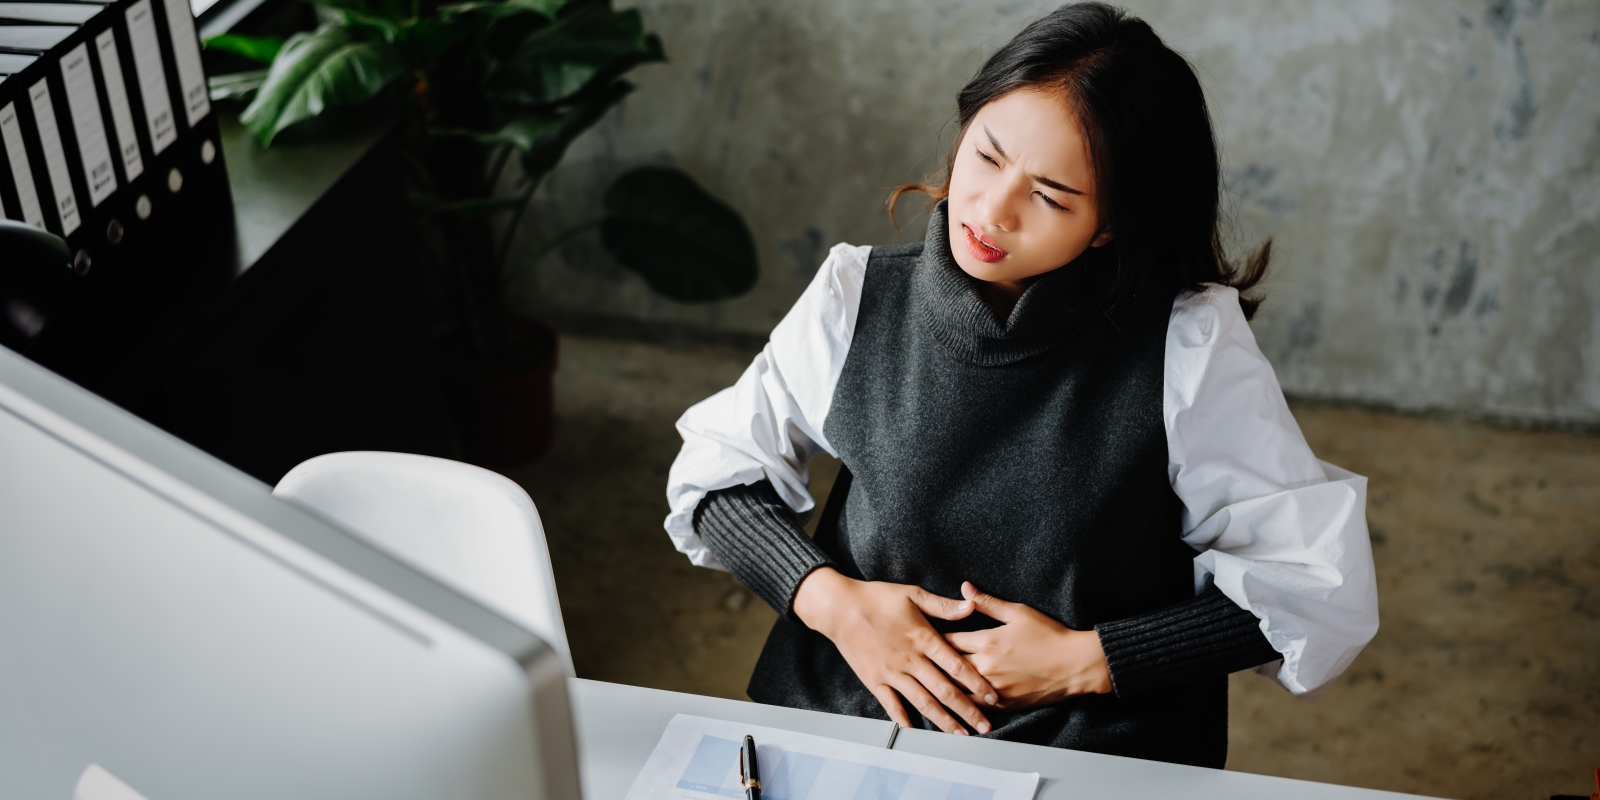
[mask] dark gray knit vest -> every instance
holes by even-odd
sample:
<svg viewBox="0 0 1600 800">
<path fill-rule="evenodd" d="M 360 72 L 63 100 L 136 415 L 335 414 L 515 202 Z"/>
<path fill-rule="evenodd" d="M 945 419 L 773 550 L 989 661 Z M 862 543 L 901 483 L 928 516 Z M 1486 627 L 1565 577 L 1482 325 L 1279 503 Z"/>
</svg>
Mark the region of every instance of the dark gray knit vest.
<svg viewBox="0 0 1600 800">
<path fill-rule="evenodd" d="M 1175 291 L 1144 292 L 1111 316 L 1093 308 L 1098 295 L 1078 263 L 1044 274 L 1029 287 L 1004 325 L 981 301 L 951 255 L 943 206 L 937 206 L 924 243 L 874 249 L 868 261 L 858 323 L 824 429 L 846 466 L 825 510 L 816 542 L 853 578 L 915 585 L 955 598 L 964 579 L 1003 599 L 1024 603 L 1077 630 L 1150 612 L 1193 598 L 1192 550 L 1181 542 L 1181 504 L 1170 487 L 1162 401 L 1166 328 Z M 994 738 L 1221 768 L 1226 754 L 1227 678 L 1217 677 L 1128 697 L 1096 694 L 1020 713 L 990 712 Z M 886 719 L 885 714 L 830 641 L 795 621 L 778 620 L 748 686 L 751 698 L 761 702 Z M 957 626 L 935 622 L 943 630 L 991 627 L 998 623 L 981 616 Z"/>
</svg>

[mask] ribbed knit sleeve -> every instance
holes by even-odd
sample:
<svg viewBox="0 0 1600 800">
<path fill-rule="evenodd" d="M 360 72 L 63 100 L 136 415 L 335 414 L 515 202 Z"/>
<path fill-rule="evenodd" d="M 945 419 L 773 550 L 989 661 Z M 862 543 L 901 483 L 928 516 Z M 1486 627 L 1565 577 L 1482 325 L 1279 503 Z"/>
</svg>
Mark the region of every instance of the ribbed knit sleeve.
<svg viewBox="0 0 1600 800">
<path fill-rule="evenodd" d="M 1260 628 L 1260 620 L 1210 584 L 1194 599 L 1145 615 L 1095 626 L 1110 669 L 1114 691 L 1120 696 L 1169 685 L 1249 669 L 1281 658 Z"/>
<path fill-rule="evenodd" d="M 770 482 L 764 481 L 710 492 L 697 506 L 693 519 L 694 530 L 718 561 L 743 583 L 782 615 L 793 620 L 792 601 L 801 581 L 817 568 L 832 564 L 831 560 L 806 534 L 796 521 L 795 515 L 781 499 Z"/>
</svg>

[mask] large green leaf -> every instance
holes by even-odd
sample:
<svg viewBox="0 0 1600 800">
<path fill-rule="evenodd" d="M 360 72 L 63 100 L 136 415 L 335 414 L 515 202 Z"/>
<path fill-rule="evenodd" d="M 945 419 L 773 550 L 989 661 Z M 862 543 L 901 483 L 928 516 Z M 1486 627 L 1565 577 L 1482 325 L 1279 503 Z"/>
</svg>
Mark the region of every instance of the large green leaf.
<svg viewBox="0 0 1600 800">
<path fill-rule="evenodd" d="M 640 63 L 665 60 L 659 39 L 646 33 L 637 10 L 612 12 L 603 1 L 571 4 L 554 24 L 533 29 L 518 42 L 515 51 L 500 57 L 491 72 L 485 89 L 498 102 L 525 107 L 535 107 L 567 100 L 611 81 Z"/>
<path fill-rule="evenodd" d="M 208 88 L 211 99 L 215 101 L 232 100 L 243 102 L 251 98 L 265 81 L 268 70 L 263 69 L 234 73 L 211 75 L 208 80 Z"/>
<path fill-rule="evenodd" d="M 523 7 L 535 10 L 553 19 L 570 0 L 506 0 L 504 6 Z"/>
<path fill-rule="evenodd" d="M 495 17 L 508 16 L 529 11 L 533 11 L 553 20 L 568 0 L 470 0 L 466 2 L 454 3 L 439 6 L 438 12 L 442 19 L 460 15 L 474 13 L 484 14 Z"/>
<path fill-rule="evenodd" d="M 485 144 L 510 144 L 520 152 L 527 152 L 539 144 L 541 139 L 556 129 L 560 125 L 561 119 L 552 114 L 524 116 L 513 120 L 492 133 L 480 134 L 475 135 L 476 140 Z"/>
<path fill-rule="evenodd" d="M 241 115 L 240 120 L 267 146 L 278 133 L 295 123 L 318 116 L 328 108 L 356 104 L 371 98 L 404 72 L 404 65 L 393 45 L 382 42 L 352 40 L 349 32 L 339 27 L 326 26 L 314 32 L 298 34 L 288 39 L 251 105 Z"/>
<path fill-rule="evenodd" d="M 645 38 L 642 49 L 624 51 L 607 61 L 588 63 L 571 60 L 554 62 L 550 61 L 541 62 L 540 77 L 546 97 L 558 99 L 573 97 L 588 91 L 593 87 L 609 82 L 641 64 L 664 61 L 665 55 L 659 39 L 652 34 Z"/>
<path fill-rule="evenodd" d="M 459 21 L 441 21 L 429 19 L 410 20 L 399 28 L 394 40 L 408 51 L 413 64 L 424 64 L 436 58 L 458 43 L 472 32 L 471 26 Z"/>
<path fill-rule="evenodd" d="M 613 11 L 604 3 L 589 2 L 570 6 L 568 13 L 559 15 L 554 25 L 539 29 L 522 42 L 517 55 L 522 58 L 543 59 L 565 59 L 602 62 L 623 54 L 644 50 L 646 36 L 641 16 L 636 9 Z"/>
<path fill-rule="evenodd" d="M 634 89 L 632 83 L 618 80 L 566 111 L 554 127 L 534 141 L 522 154 L 524 181 L 536 183 L 558 164 L 571 142 L 597 122 L 610 108 L 618 103 Z"/>
<path fill-rule="evenodd" d="M 356 39 L 361 40 L 379 39 L 389 43 L 394 43 L 400 33 L 403 23 L 385 16 L 372 15 L 345 9 L 341 14 L 341 26 Z"/>
<path fill-rule="evenodd" d="M 503 6 L 494 15 L 477 15 L 486 21 L 483 33 L 475 43 L 480 48 L 478 53 L 486 69 L 491 72 L 514 57 L 522 42 L 533 32 L 553 24 L 551 18 L 525 8 Z"/>
<path fill-rule="evenodd" d="M 415 0 L 309 0 L 317 6 L 351 12 L 367 17 L 382 19 L 396 24 L 404 19 L 417 16 L 418 4 Z"/>
<path fill-rule="evenodd" d="M 751 289 L 759 275 L 754 240 L 737 212 L 712 196 L 680 170 L 649 167 L 632 170 L 614 181 L 603 200 L 607 214 L 601 226 L 602 241 L 609 252 L 625 266 L 641 275 L 655 292 L 682 302 L 706 302 L 733 298 Z"/>
<path fill-rule="evenodd" d="M 204 40 L 203 44 L 206 49 L 233 53 L 242 57 L 265 64 L 273 61 L 284 44 L 284 40 L 278 37 L 256 37 L 233 34 L 222 34 Z"/>
<path fill-rule="evenodd" d="M 558 63 L 510 64 L 502 65 L 493 72 L 485 90 L 486 99 L 497 107 L 510 111 L 536 112 L 556 107 L 581 103 L 590 95 L 601 92 L 617 79 L 639 64 L 665 60 L 655 36 L 648 39 L 656 47 L 644 53 L 626 55 L 598 68 L 591 65 Z"/>
</svg>

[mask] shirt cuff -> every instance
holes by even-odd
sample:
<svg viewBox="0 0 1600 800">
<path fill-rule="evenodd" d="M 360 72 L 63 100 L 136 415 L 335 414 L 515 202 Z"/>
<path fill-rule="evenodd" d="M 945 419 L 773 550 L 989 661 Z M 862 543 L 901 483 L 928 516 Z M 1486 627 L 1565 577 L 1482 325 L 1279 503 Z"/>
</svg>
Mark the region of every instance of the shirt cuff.
<svg viewBox="0 0 1600 800">
<path fill-rule="evenodd" d="M 796 621 L 792 609 L 793 598 L 801 582 L 813 571 L 834 563 L 805 533 L 769 481 L 765 481 L 711 492 L 696 507 L 693 522 L 695 531 L 718 561 L 745 585 L 786 618 Z"/>
<path fill-rule="evenodd" d="M 1095 625 L 1108 664 L 1115 693 L 1119 696 L 1249 669 L 1282 657 L 1270 644 L 1259 626 L 1261 621 L 1247 609 L 1241 607 L 1210 583 L 1196 598 L 1143 616 Z"/>
</svg>

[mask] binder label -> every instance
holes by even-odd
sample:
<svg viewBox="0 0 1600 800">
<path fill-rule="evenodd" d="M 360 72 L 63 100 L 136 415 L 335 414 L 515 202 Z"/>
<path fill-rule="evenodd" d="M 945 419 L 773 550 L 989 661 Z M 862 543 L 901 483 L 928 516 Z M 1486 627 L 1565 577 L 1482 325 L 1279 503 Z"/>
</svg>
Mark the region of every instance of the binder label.
<svg viewBox="0 0 1600 800">
<path fill-rule="evenodd" d="M 25 223 L 41 229 L 45 227 L 41 207 L 25 150 L 21 130 L 14 103 L 6 103 L 0 110 L 0 141 L 3 141 L 21 205 L 22 218 Z"/>
<path fill-rule="evenodd" d="M 150 0 L 138 0 L 126 9 L 129 37 L 154 155 L 160 155 L 177 137 L 156 29 L 153 19 Z"/>
<path fill-rule="evenodd" d="M 108 29 L 94 38 L 101 65 L 101 72 L 107 92 L 120 157 L 124 166 L 125 175 L 130 182 L 143 173 L 142 158 L 132 119 L 132 115 L 113 31 Z"/>
<path fill-rule="evenodd" d="M 79 211 L 71 183 L 70 176 L 47 82 L 41 79 L 28 90 L 45 159 L 49 179 L 51 183 L 62 227 L 61 236 L 68 236 L 80 226 Z"/>
<path fill-rule="evenodd" d="M 117 186 L 91 66 L 87 43 L 81 43 L 62 56 L 60 65 L 83 169 L 89 188 L 91 207 L 96 207 L 114 192 Z"/>
<path fill-rule="evenodd" d="M 190 4 L 189 0 L 165 0 L 165 8 L 188 125 L 191 129 L 210 112 L 209 96 Z"/>
</svg>

